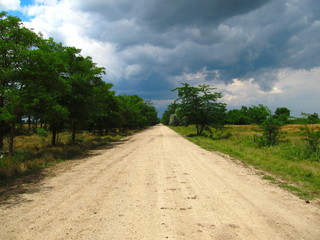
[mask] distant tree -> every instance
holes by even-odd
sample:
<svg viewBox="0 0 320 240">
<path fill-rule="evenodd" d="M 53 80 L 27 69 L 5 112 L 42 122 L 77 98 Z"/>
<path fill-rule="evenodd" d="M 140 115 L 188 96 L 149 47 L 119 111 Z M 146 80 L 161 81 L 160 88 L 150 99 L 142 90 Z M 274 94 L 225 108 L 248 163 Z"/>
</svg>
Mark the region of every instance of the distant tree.
<svg viewBox="0 0 320 240">
<path fill-rule="evenodd" d="M 180 120 L 177 114 L 175 113 L 174 113 L 170 115 L 169 121 L 169 125 L 175 126 L 179 126 L 180 124 Z"/>
<path fill-rule="evenodd" d="M 271 115 L 271 111 L 270 110 L 267 106 L 260 104 L 257 106 L 252 106 L 248 109 L 247 113 L 250 119 L 251 123 L 257 124 L 261 124 L 262 123 Z"/>
<path fill-rule="evenodd" d="M 142 110 L 142 114 L 146 117 L 145 127 L 150 126 L 152 126 L 159 123 L 158 114 L 156 110 L 156 109 L 153 104 L 150 100 L 145 100 L 144 103 Z"/>
<path fill-rule="evenodd" d="M 166 125 L 169 125 L 170 119 L 170 117 L 173 113 L 174 115 L 178 106 L 178 104 L 177 103 L 173 103 L 169 105 L 168 105 L 167 109 L 164 112 L 162 116 L 161 122 Z"/>
<path fill-rule="evenodd" d="M 175 102 L 179 101 L 179 109 L 181 116 L 185 118 L 186 124 L 195 124 L 197 131 L 197 135 L 201 135 L 204 130 L 206 129 L 210 130 L 209 126 L 219 128 L 223 126 L 225 119 L 226 104 L 217 102 L 217 99 L 222 98 L 222 94 L 218 92 L 211 92 L 216 88 L 210 88 L 209 85 L 200 85 L 197 87 L 193 87 L 186 83 L 181 83 L 184 86 L 173 89 L 172 91 L 178 91 L 178 98 Z"/>
<path fill-rule="evenodd" d="M 158 123 L 157 112 L 155 108 L 150 101 L 146 101 L 140 97 L 136 95 L 121 95 L 117 97 L 119 105 L 119 109 L 121 126 L 124 131 L 132 129 L 141 129 Z"/>
<path fill-rule="evenodd" d="M 252 123 L 251 119 L 248 115 L 247 110 L 248 112 L 248 108 L 244 106 L 242 106 L 241 109 L 234 109 L 227 112 L 226 122 L 229 124 L 243 125 L 247 125 Z"/>
<path fill-rule="evenodd" d="M 284 123 L 288 123 L 289 121 L 291 111 L 288 108 L 284 107 L 281 107 L 277 108 L 274 114 L 274 118 Z"/>
<path fill-rule="evenodd" d="M 307 117 L 309 123 L 312 124 L 319 123 L 319 119 L 320 121 L 319 116 L 317 113 L 312 113 L 314 114 L 308 114 Z"/>
</svg>

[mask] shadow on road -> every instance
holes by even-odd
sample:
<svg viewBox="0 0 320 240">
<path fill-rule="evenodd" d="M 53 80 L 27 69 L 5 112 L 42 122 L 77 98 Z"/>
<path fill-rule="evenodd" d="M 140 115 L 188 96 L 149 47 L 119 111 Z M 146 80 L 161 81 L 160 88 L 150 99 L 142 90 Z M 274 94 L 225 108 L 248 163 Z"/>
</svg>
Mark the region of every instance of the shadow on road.
<svg viewBox="0 0 320 240">
<path fill-rule="evenodd" d="M 47 187 L 43 186 L 42 181 L 49 177 L 53 177 L 61 173 L 68 171 L 73 167 L 79 164 L 83 161 L 87 161 L 90 157 L 102 155 L 106 150 L 111 149 L 123 144 L 130 139 L 125 138 L 120 140 L 113 142 L 108 143 L 104 145 L 97 147 L 71 159 L 58 163 L 50 167 L 41 170 L 37 172 L 22 176 L 19 176 L 8 180 L 2 181 L 0 179 L 0 206 L 7 208 L 25 202 L 31 202 L 32 200 L 28 199 L 28 195 L 52 190 L 54 187 Z"/>
</svg>

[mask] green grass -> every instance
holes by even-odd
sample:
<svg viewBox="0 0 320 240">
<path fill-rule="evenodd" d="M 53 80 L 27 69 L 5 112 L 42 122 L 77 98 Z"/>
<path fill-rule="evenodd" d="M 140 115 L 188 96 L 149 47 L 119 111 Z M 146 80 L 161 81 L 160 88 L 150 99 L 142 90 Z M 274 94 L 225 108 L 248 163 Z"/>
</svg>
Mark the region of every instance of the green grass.
<svg viewBox="0 0 320 240">
<path fill-rule="evenodd" d="M 271 147 L 260 147 L 256 140 L 260 134 L 255 126 L 228 126 L 226 131 L 230 137 L 219 139 L 212 139 L 206 136 L 194 136 L 195 130 L 193 126 L 187 127 L 170 127 L 175 131 L 184 136 L 192 142 L 210 151 L 219 151 L 241 160 L 244 164 L 249 164 L 265 172 L 267 177 L 264 178 L 284 188 L 294 192 L 304 199 L 320 198 L 320 154 L 318 153 L 311 155 L 306 152 L 305 148 L 305 144 L 300 135 L 298 130 L 298 126 L 288 126 L 284 127 L 282 137 L 279 144 Z"/>
</svg>

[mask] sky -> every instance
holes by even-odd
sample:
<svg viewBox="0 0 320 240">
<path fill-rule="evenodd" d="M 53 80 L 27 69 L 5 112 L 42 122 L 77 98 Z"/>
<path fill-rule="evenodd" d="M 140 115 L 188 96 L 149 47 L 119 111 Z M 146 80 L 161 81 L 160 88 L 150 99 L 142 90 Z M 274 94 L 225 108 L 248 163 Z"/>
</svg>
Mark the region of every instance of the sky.
<svg viewBox="0 0 320 240">
<path fill-rule="evenodd" d="M 98 65 L 107 69 L 104 81 L 114 83 L 113 89 L 119 94 L 136 94 L 153 102 L 160 114 L 177 96 L 176 92 L 169 91 L 187 82 L 192 85 L 207 84 L 223 94 L 222 102 L 226 103 L 229 109 L 239 108 L 243 105 L 248 106 L 262 104 L 266 105 L 273 111 L 278 107 L 288 107 L 294 116 L 299 117 L 301 112 L 312 113 L 320 111 L 320 0 L 157 0 L 9 0 L 0 0 L 0 10 L 5 10 L 11 15 L 20 17 L 26 26 L 67 46 L 74 46 L 81 49 L 84 56 L 91 56 Z"/>
</svg>

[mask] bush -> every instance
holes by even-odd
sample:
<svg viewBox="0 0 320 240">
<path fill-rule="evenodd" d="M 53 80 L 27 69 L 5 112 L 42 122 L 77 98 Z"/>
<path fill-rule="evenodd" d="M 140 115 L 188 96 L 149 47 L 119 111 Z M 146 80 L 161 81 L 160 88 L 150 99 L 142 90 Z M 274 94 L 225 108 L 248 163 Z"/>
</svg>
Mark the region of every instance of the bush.
<svg viewBox="0 0 320 240">
<path fill-rule="evenodd" d="M 44 137 L 48 136 L 48 131 L 46 129 L 42 128 L 37 128 L 36 131 L 39 136 Z"/>
<path fill-rule="evenodd" d="M 282 123 L 278 120 L 272 117 L 268 117 L 262 124 L 259 125 L 260 129 L 263 133 L 261 137 L 260 138 L 260 144 L 264 146 L 271 146 L 276 145 L 279 141 L 280 134 L 282 125 Z"/>
<path fill-rule="evenodd" d="M 316 153 L 320 151 L 319 147 L 320 145 L 320 128 L 318 127 L 308 127 L 308 125 L 303 126 L 305 127 L 301 127 L 301 132 L 304 137 L 305 137 L 304 139 L 306 143 L 306 147 L 310 154 Z"/>
</svg>

